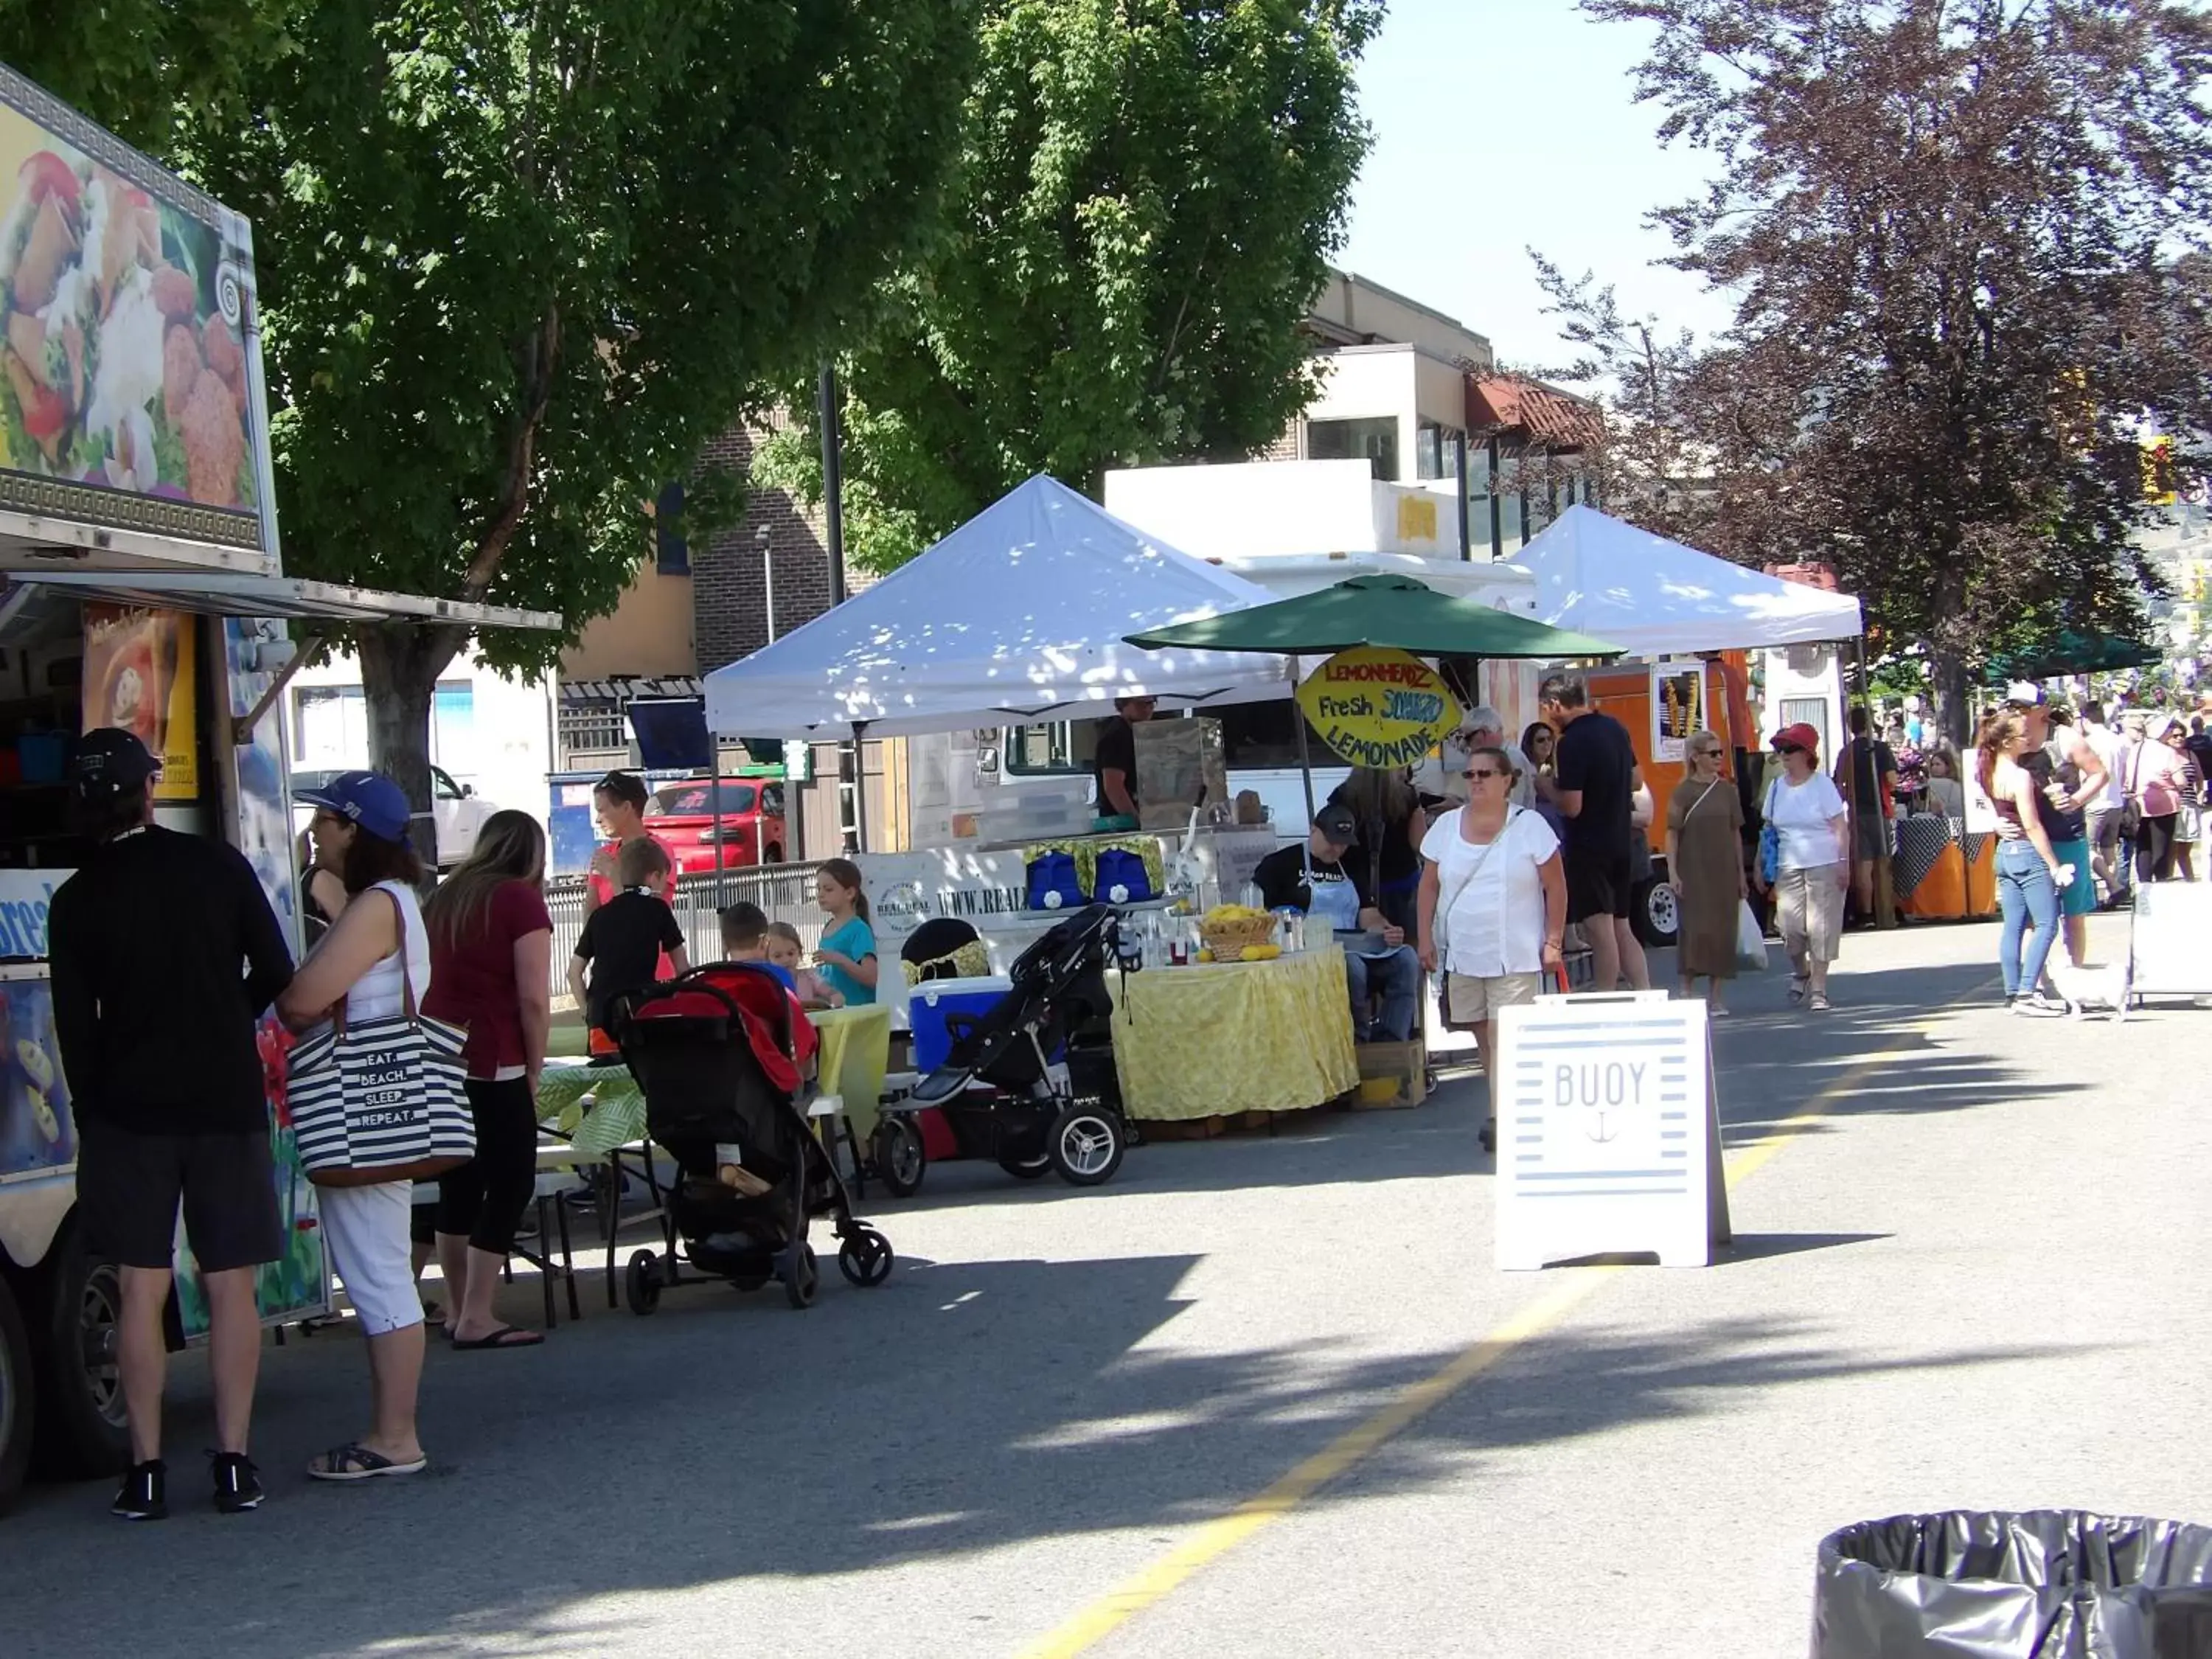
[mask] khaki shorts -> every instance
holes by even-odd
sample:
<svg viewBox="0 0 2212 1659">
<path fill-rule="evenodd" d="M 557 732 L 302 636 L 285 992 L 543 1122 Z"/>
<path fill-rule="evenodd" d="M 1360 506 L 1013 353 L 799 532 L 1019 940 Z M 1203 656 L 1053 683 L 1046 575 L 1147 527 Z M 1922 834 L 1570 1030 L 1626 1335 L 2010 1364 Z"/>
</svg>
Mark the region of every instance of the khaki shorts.
<svg viewBox="0 0 2212 1659">
<path fill-rule="evenodd" d="M 1448 1022 L 1455 1025 L 1472 1025 L 1495 1018 L 1499 1011 L 1510 1006 L 1530 1004 L 1537 1000 L 1543 977 L 1538 974 L 1510 974 L 1484 978 L 1453 973 L 1447 975 L 1446 1011 Z"/>
</svg>

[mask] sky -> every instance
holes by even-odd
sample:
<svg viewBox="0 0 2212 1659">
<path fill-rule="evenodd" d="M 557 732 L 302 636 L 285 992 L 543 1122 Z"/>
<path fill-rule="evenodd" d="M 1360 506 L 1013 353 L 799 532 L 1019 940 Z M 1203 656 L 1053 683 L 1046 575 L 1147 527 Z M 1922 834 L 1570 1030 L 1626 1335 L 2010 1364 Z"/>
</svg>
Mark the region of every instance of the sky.
<svg viewBox="0 0 2212 1659">
<path fill-rule="evenodd" d="M 1490 340 L 1501 364 L 1532 370 L 1567 362 L 1525 250 L 1532 245 L 1575 276 L 1589 269 L 1617 286 L 1625 312 L 1708 333 L 1727 320 L 1727 307 L 1695 278 L 1652 264 L 1671 250 L 1666 235 L 1643 224 L 1650 209 L 1692 196 L 1710 175 L 1711 158 L 1686 149 L 1662 149 L 1655 137 L 1661 112 L 1634 101 L 1632 73 L 1649 33 L 1640 26 L 1591 22 L 1568 0 L 1392 0 L 1380 37 L 1370 46 L 1359 78 L 1362 106 L 1376 142 L 1354 191 L 1348 241 L 1334 263 L 1450 316 Z"/>
</svg>

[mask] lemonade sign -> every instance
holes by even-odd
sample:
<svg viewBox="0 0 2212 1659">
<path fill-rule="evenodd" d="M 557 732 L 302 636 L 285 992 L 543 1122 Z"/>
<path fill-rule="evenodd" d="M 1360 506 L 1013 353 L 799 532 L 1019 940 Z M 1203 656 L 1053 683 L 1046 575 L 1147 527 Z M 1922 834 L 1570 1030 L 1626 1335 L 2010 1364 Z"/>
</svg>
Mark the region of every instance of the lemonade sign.
<svg viewBox="0 0 2212 1659">
<path fill-rule="evenodd" d="M 1299 686 L 1296 698 L 1309 721 L 1331 751 L 1358 767 L 1387 770 L 1415 765 L 1457 726 L 1462 716 L 1459 703 L 1437 672 L 1407 653 L 1391 647 L 1360 647 L 1344 650 L 1327 660 Z"/>
</svg>

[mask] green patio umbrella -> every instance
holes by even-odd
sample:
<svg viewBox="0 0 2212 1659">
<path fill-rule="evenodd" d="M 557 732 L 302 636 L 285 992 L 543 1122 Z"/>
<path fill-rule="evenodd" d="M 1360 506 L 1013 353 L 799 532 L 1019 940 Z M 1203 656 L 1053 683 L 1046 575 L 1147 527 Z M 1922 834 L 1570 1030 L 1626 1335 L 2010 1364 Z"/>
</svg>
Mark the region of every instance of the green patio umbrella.
<svg viewBox="0 0 2212 1659">
<path fill-rule="evenodd" d="M 1626 654 L 1621 647 L 1441 592 L 1407 575 L 1384 574 L 1358 576 L 1315 592 L 1125 637 L 1129 643 L 1151 649 L 1189 648 L 1322 658 L 1358 646 L 1395 647 L 1420 656 L 1546 659 L 1615 659 Z M 1315 807 L 1305 720 L 1302 713 L 1296 721 L 1309 817 Z"/>
<path fill-rule="evenodd" d="M 1127 636 L 1127 642 L 1148 648 L 1182 647 L 1320 657 L 1357 646 L 1391 647 L 1419 655 L 1510 659 L 1614 659 L 1625 654 L 1621 647 L 1442 592 L 1399 574 L 1360 575 L 1315 592 Z"/>
<path fill-rule="evenodd" d="M 1999 684 L 2015 680 L 2038 681 L 2063 676 L 2154 666 L 2166 659 L 2166 653 L 2157 647 L 2121 635 L 2063 630 L 2044 648 L 1999 655 L 1990 659 L 1984 669 L 1987 684 Z"/>
</svg>

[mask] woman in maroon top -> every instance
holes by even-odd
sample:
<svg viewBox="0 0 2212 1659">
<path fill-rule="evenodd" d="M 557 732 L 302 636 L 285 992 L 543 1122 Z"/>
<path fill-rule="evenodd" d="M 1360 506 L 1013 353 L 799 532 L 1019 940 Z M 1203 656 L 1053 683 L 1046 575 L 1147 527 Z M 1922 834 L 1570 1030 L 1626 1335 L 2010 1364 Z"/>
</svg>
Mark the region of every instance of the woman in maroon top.
<svg viewBox="0 0 2212 1659">
<path fill-rule="evenodd" d="M 542 828 L 526 812 L 502 810 L 486 819 L 472 853 L 434 893 L 424 911 L 432 950 L 432 974 L 423 1012 L 469 1028 L 464 1059 L 477 1135 L 476 1157 L 441 1179 L 436 1243 L 448 1294 L 448 1329 L 455 1348 L 473 1350 L 536 1345 L 543 1334 L 501 1324 L 492 1311 L 496 1286 L 536 1185 L 536 1092 L 548 1045 L 552 925 L 542 891 L 547 846 Z"/>
</svg>

